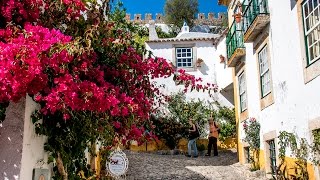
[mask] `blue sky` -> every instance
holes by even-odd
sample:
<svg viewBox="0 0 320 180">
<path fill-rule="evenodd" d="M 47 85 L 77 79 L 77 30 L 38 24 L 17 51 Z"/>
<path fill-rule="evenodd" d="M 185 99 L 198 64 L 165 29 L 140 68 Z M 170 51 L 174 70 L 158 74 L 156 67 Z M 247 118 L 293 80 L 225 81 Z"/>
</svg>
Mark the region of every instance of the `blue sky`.
<svg viewBox="0 0 320 180">
<path fill-rule="evenodd" d="M 144 18 L 144 14 L 147 13 L 152 13 L 154 17 L 156 13 L 160 13 L 164 14 L 164 8 L 165 0 L 121 0 L 121 1 L 126 9 L 127 13 L 131 13 L 131 18 L 133 18 L 133 14 L 142 14 L 143 19 Z M 218 6 L 217 0 L 198 0 L 199 2 L 199 12 L 203 12 L 206 16 L 210 12 L 215 12 L 217 15 L 217 12 L 226 12 L 226 7 L 224 6 Z M 120 0 L 114 0 L 114 2 L 118 2 Z"/>
</svg>

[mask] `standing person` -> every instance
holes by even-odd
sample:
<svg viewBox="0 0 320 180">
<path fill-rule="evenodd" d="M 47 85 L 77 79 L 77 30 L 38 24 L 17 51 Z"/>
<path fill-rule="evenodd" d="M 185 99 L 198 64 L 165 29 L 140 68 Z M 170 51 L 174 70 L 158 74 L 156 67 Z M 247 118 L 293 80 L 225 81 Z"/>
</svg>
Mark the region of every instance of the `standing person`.
<svg viewBox="0 0 320 180">
<path fill-rule="evenodd" d="M 214 121 L 212 117 L 209 120 L 209 135 L 208 150 L 207 154 L 204 156 L 211 156 L 211 152 L 212 146 L 213 144 L 214 156 L 218 156 L 218 153 L 217 142 L 220 130 L 219 124 Z"/>
<path fill-rule="evenodd" d="M 196 141 L 199 136 L 199 133 L 198 128 L 193 122 L 191 118 L 189 120 L 189 125 L 192 127 L 189 129 L 189 133 L 188 150 L 188 155 L 185 156 L 190 157 L 191 157 L 192 149 L 193 147 L 194 151 L 194 156 L 195 158 L 198 157 L 198 153 L 197 148 Z"/>
</svg>

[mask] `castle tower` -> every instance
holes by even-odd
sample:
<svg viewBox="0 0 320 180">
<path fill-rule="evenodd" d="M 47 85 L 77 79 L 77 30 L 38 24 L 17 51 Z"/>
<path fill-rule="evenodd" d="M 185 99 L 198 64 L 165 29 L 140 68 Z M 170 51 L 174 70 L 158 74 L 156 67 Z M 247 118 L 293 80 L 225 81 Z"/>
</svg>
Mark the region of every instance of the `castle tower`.
<svg viewBox="0 0 320 180">
<path fill-rule="evenodd" d="M 162 23 L 163 21 L 163 17 L 161 13 L 157 13 L 156 16 L 156 23 Z"/>
<path fill-rule="evenodd" d="M 145 19 L 144 19 L 147 24 L 151 19 L 152 21 L 152 14 L 150 13 L 146 13 L 145 15 Z"/>
<path fill-rule="evenodd" d="M 142 15 L 140 14 L 134 14 L 134 22 L 139 23 L 142 21 Z"/>
<path fill-rule="evenodd" d="M 208 19 L 211 21 L 215 20 L 213 19 L 215 18 L 214 13 L 210 12 L 212 13 L 208 13 Z"/>
<path fill-rule="evenodd" d="M 200 20 L 200 21 L 205 19 L 205 14 L 203 13 L 198 13 L 198 20 Z"/>
<path fill-rule="evenodd" d="M 131 14 L 129 14 L 127 13 L 125 17 L 126 20 L 129 21 L 131 20 Z"/>
<path fill-rule="evenodd" d="M 218 19 L 223 19 L 225 16 L 225 14 L 220 12 L 219 14 L 218 12 Z"/>
</svg>

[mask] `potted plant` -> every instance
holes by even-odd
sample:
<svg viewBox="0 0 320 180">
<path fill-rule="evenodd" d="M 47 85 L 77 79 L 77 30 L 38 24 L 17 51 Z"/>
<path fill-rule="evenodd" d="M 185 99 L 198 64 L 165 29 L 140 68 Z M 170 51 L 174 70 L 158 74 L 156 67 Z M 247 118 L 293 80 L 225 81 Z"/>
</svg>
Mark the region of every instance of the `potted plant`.
<svg viewBox="0 0 320 180">
<path fill-rule="evenodd" d="M 236 23 L 240 23 L 241 21 L 242 16 L 241 13 L 237 13 L 232 16 L 235 18 Z"/>
<path fill-rule="evenodd" d="M 196 62 L 196 65 L 197 67 L 201 67 L 202 62 L 205 62 L 200 58 L 198 58 Z"/>
<path fill-rule="evenodd" d="M 219 56 L 220 60 L 220 63 L 224 63 L 225 61 L 225 57 L 222 55 Z"/>
</svg>

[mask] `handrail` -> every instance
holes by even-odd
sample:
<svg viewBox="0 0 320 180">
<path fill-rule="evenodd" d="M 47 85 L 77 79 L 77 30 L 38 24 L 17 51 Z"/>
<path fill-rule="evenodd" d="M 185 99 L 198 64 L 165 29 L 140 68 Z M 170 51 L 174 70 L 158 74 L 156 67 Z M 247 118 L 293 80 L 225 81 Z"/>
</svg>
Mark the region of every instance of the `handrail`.
<svg viewBox="0 0 320 180">
<path fill-rule="evenodd" d="M 227 48 L 227 55 L 228 59 L 229 59 L 237 48 L 244 48 L 243 35 L 243 31 L 241 27 L 241 23 L 236 23 L 234 20 L 227 34 L 226 40 Z"/>
<path fill-rule="evenodd" d="M 269 13 L 268 4 L 268 0 L 244 0 L 242 5 L 243 13 L 242 11 L 243 17 L 243 28 L 244 32 L 246 32 L 254 21 L 256 17 L 260 14 L 264 14 L 268 15 Z"/>
</svg>

